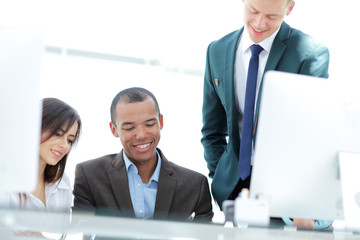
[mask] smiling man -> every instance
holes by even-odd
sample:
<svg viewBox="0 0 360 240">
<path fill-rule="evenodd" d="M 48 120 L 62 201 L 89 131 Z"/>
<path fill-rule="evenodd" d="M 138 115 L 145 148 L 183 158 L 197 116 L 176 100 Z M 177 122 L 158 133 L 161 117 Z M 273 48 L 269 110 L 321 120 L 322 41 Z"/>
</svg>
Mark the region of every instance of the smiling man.
<svg viewBox="0 0 360 240">
<path fill-rule="evenodd" d="M 150 219 L 165 219 L 185 221 L 193 220 L 203 222 L 211 222 L 213 215 L 210 192 L 207 178 L 199 173 L 179 166 L 167 160 L 163 153 L 157 147 L 160 140 L 160 132 L 163 127 L 163 116 L 160 112 L 158 103 L 154 95 L 146 89 L 140 88 L 129 88 L 118 93 L 113 100 L 111 107 L 111 117 L 110 128 L 113 135 L 120 139 L 123 149 L 119 154 L 112 154 L 78 164 L 76 168 L 74 191 L 74 210 L 81 209 L 94 211 L 99 214 L 112 215 Z"/>
<path fill-rule="evenodd" d="M 220 39 L 212 42 L 208 47 L 204 80 L 202 117 L 203 117 L 202 137 L 201 141 L 204 148 L 204 155 L 209 171 L 209 175 L 212 179 L 212 193 L 215 200 L 221 207 L 224 200 L 235 200 L 242 188 L 249 188 L 250 182 L 256 132 L 256 121 L 259 116 L 259 104 L 261 96 L 261 89 L 263 76 L 266 71 L 272 70 L 296 73 L 327 78 L 328 74 L 329 56 L 328 48 L 302 32 L 290 27 L 283 19 L 292 12 L 295 5 L 294 0 L 243 0 L 243 7 L 244 27 L 228 34 Z M 311 227 L 320 228 L 328 227 L 328 223 L 320 225 L 316 222 L 310 220 Z M 299 222 L 299 227 L 307 224 L 300 223 Z M 293 224 L 297 225 L 297 219 Z"/>
</svg>

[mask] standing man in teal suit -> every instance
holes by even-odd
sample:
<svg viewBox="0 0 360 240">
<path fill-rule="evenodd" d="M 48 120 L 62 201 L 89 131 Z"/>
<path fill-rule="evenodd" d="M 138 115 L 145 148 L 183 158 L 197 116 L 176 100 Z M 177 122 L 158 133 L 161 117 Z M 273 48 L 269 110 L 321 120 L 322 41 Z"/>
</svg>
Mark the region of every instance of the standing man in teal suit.
<svg viewBox="0 0 360 240">
<path fill-rule="evenodd" d="M 245 179 L 239 178 L 239 157 L 246 87 L 249 64 L 249 60 L 252 54 L 251 45 L 260 45 L 262 49 L 259 55 L 255 103 L 253 113 L 256 120 L 259 100 L 261 96 L 261 84 L 264 73 L 269 70 L 274 70 L 328 78 L 329 53 L 328 48 L 302 32 L 291 27 L 283 21 L 285 16 L 289 15 L 293 9 L 295 4 L 294 0 L 243 0 L 244 8 L 244 27 L 231 33 L 211 43 L 208 48 L 204 81 L 203 104 L 202 114 L 203 118 L 202 137 L 201 141 L 204 148 L 204 155 L 209 171 L 209 175 L 212 179 L 212 193 L 215 200 L 221 207 L 224 200 L 235 199 L 242 188 L 249 188 L 251 173 L 250 165 L 250 175 Z M 250 154 L 253 150 L 253 145 Z"/>
</svg>

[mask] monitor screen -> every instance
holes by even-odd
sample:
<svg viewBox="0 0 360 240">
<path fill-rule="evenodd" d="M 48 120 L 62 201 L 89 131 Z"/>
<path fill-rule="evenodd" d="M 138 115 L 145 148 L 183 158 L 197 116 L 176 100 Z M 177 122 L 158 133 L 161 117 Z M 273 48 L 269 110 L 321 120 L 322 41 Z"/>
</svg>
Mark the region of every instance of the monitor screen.
<svg viewBox="0 0 360 240">
<path fill-rule="evenodd" d="M 18 27 L 0 26 L 0 110 L 1 114 L 0 135 L 0 190 L 19 191 L 19 192 L 32 191 L 36 185 L 38 168 L 41 118 L 41 102 L 39 96 L 39 87 L 41 63 L 41 57 L 43 52 L 42 35 L 39 31 L 24 29 Z"/>
<path fill-rule="evenodd" d="M 347 97 L 333 80 L 288 73 L 269 71 L 264 77 L 259 119 L 256 138 L 253 170 L 250 188 L 250 197 L 260 196 L 269 202 L 270 216 L 328 220 L 343 219 L 343 213 L 341 187 L 338 156 L 339 152 L 360 152 L 360 104 Z"/>
</svg>

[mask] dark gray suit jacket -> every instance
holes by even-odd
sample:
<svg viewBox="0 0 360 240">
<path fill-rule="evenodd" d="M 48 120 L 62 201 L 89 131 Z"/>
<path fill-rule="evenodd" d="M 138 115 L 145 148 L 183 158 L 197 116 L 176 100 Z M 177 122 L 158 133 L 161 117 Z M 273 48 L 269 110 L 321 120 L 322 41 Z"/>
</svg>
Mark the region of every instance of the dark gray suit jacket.
<svg viewBox="0 0 360 240">
<path fill-rule="evenodd" d="M 74 190 L 74 210 L 90 210 L 102 215 L 111 215 L 129 217 L 135 217 L 129 190 L 126 168 L 123 157 L 123 150 L 118 154 L 113 154 L 104 156 L 96 159 L 83 162 L 76 166 Z M 157 149 L 162 159 L 154 213 L 154 219 L 162 219 L 186 221 L 193 212 L 195 212 L 195 217 L 194 221 L 210 222 L 213 216 L 210 191 L 207 179 L 204 175 L 177 165 L 167 160 L 160 150 Z"/>
</svg>

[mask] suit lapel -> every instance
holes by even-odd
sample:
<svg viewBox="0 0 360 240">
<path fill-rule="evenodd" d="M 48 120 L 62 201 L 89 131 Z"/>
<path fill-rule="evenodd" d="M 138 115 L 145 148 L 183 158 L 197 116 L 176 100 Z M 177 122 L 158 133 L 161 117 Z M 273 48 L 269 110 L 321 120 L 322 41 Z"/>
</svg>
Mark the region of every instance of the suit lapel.
<svg viewBox="0 0 360 240">
<path fill-rule="evenodd" d="M 176 179 L 172 176 L 173 172 L 172 168 L 168 161 L 159 149 L 157 149 L 160 155 L 162 160 L 157 192 L 155 208 L 154 218 L 166 218 L 169 214 L 169 213 L 175 192 L 176 186 Z"/>
<path fill-rule="evenodd" d="M 291 29 L 289 25 L 284 22 L 283 22 L 281 27 L 277 35 L 274 40 L 265 68 L 264 73 L 269 70 L 275 70 L 279 62 L 287 47 L 287 45 L 283 42 L 289 38 L 291 31 Z"/>
<path fill-rule="evenodd" d="M 108 174 L 111 186 L 120 211 L 125 212 L 128 214 L 133 215 L 134 218 L 136 216 L 135 215 L 133 211 L 129 211 L 126 209 L 133 209 L 129 190 L 128 181 L 125 164 L 123 158 L 123 151 L 121 151 L 114 159 L 112 163 L 112 165 L 108 170 Z"/>
<path fill-rule="evenodd" d="M 232 124 L 230 124 L 234 128 L 230 131 L 233 135 L 231 138 L 234 142 L 233 146 L 235 146 L 235 152 L 239 152 L 240 141 L 239 134 L 237 113 L 237 109 L 236 105 L 234 87 L 234 69 L 236 56 L 236 52 L 239 38 L 244 30 L 244 26 L 233 35 L 230 40 L 226 47 L 225 64 L 225 74 L 224 79 L 227 79 L 224 82 L 225 86 L 225 90 L 227 98 L 226 99 L 226 103 L 229 109 L 229 112 L 234 115 L 231 119 L 232 119 Z"/>
<path fill-rule="evenodd" d="M 226 81 L 224 81 L 225 86 L 225 90 L 227 98 L 226 99 L 226 103 L 227 105 L 232 107 L 235 103 L 234 92 L 234 69 L 236 53 L 237 45 L 240 36 L 243 30 L 243 28 L 242 28 L 234 34 L 233 35 L 229 41 L 229 42 L 226 47 L 225 60 L 225 74 L 224 79 L 226 79 Z"/>
</svg>

